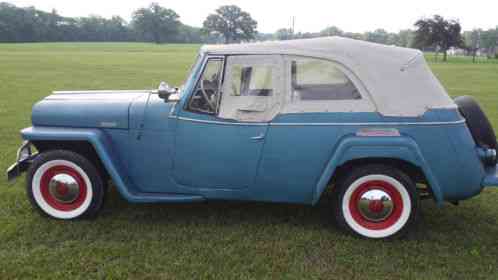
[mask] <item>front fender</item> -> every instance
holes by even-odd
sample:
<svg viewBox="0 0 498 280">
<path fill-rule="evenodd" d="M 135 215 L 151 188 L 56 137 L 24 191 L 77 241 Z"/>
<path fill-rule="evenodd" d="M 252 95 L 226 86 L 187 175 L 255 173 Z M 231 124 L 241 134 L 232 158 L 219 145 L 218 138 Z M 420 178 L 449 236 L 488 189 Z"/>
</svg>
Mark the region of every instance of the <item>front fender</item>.
<svg viewBox="0 0 498 280">
<path fill-rule="evenodd" d="M 88 141 L 92 145 L 114 183 L 120 194 L 127 200 L 131 202 L 161 202 L 178 203 L 185 202 L 204 201 L 203 197 L 192 195 L 158 194 L 147 194 L 136 192 L 136 189 L 127 175 L 126 171 L 120 163 L 121 162 L 118 157 L 118 153 L 114 150 L 111 140 L 102 130 L 90 128 L 70 128 L 48 127 L 39 127 L 35 126 L 24 129 L 20 133 L 25 140 L 32 141 Z"/>
<path fill-rule="evenodd" d="M 443 200 L 443 196 L 439 185 L 428 166 L 416 142 L 410 138 L 402 136 L 390 137 L 371 137 L 351 136 L 342 139 L 337 146 L 321 175 L 313 194 L 313 204 L 316 203 L 327 186 L 337 167 L 351 160 L 366 158 L 385 158 L 402 160 L 413 164 L 421 168 L 432 189 L 436 203 L 441 204 Z"/>
<path fill-rule="evenodd" d="M 125 175 L 126 173 L 117 158 L 110 140 L 102 130 L 91 128 L 70 128 L 48 127 L 35 127 L 24 128 L 21 132 L 23 139 L 30 141 L 87 141 L 93 146 L 108 173 L 111 177 L 121 195 L 127 199 L 133 200 L 134 195 L 131 191 L 131 184 Z"/>
</svg>

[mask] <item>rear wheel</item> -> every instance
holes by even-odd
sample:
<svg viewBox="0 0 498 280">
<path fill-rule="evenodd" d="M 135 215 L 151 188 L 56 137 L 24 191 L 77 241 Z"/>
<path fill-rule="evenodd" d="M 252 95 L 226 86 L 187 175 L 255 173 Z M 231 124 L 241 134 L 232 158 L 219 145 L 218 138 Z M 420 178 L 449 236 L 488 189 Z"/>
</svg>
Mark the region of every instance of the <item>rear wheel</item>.
<svg viewBox="0 0 498 280">
<path fill-rule="evenodd" d="M 102 205 L 104 196 L 104 186 L 101 177 L 91 162 L 84 157 L 74 152 L 63 150 L 55 150 L 42 153 L 36 158 L 28 171 L 27 178 L 27 194 L 29 199 L 34 206 L 44 214 L 57 219 L 74 219 L 95 216 Z"/>
<path fill-rule="evenodd" d="M 336 220 L 341 227 L 351 233 L 366 238 L 390 238 L 403 236 L 416 221 L 419 208 L 419 199 L 414 182 L 405 174 L 399 170 L 388 166 L 380 165 L 369 165 L 354 168 L 350 174 L 339 181 L 335 193 L 335 199 L 334 203 Z"/>
</svg>

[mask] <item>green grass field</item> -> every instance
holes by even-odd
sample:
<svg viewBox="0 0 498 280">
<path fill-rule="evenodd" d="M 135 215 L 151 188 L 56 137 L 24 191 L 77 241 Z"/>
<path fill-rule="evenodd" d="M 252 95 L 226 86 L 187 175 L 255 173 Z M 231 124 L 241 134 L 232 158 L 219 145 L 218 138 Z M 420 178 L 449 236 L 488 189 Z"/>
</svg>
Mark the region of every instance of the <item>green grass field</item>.
<svg viewBox="0 0 498 280">
<path fill-rule="evenodd" d="M 452 63 L 461 64 L 467 64 L 471 63 L 480 64 L 498 64 L 498 59 L 494 58 L 488 58 L 484 56 L 476 56 L 475 62 L 473 62 L 473 60 L 471 56 L 458 55 L 448 55 L 448 57 L 447 62 L 443 62 L 443 54 L 439 53 L 437 57 L 434 52 L 427 52 L 426 54 L 425 52 L 425 57 L 428 62 L 435 63 L 445 63 L 454 64 Z"/>
<path fill-rule="evenodd" d="M 431 201 L 424 201 L 419 226 L 406 239 L 392 242 L 360 240 L 340 232 L 331 221 L 330 197 L 324 197 L 316 207 L 254 203 L 215 202 L 185 205 L 143 205 L 129 204 L 112 191 L 100 216 L 94 221 L 61 222 L 41 217 L 32 210 L 25 196 L 23 178 L 12 187 L 0 180 L 0 279 L 27 278 L 65 279 L 69 278 L 198 279 L 300 279 L 304 278 L 325 279 L 498 279 L 498 190 L 487 190 L 477 197 L 461 203 L 458 207 L 451 205 L 439 208 Z M 191 45 L 107 44 L 0 44 L 0 169 L 2 173 L 15 159 L 16 150 L 21 142 L 18 131 L 30 124 L 30 112 L 32 104 L 54 90 L 73 89 L 131 89 L 154 88 L 162 79 L 177 85 L 183 80 L 199 46 Z M 434 71 L 452 96 L 469 94 L 479 98 L 496 130 L 498 127 L 498 64 L 432 64 Z"/>
</svg>

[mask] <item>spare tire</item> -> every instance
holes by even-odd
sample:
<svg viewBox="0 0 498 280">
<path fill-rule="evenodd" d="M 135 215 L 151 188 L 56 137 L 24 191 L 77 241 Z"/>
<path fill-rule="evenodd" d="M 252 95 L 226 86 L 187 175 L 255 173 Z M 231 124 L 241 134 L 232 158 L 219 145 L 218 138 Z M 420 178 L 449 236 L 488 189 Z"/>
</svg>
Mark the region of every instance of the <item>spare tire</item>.
<svg viewBox="0 0 498 280">
<path fill-rule="evenodd" d="M 466 120 L 467 127 L 468 127 L 476 144 L 481 147 L 491 149 L 496 149 L 497 143 L 495 133 L 491 124 L 477 102 L 473 97 L 469 96 L 461 96 L 454 99 L 455 103 L 456 103 L 461 114 Z"/>
</svg>

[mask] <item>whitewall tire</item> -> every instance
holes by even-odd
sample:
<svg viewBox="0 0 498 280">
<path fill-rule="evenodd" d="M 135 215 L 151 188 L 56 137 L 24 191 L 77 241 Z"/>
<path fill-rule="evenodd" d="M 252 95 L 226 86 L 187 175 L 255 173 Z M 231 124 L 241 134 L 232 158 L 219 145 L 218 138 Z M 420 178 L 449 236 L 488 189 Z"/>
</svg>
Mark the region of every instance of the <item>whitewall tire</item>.
<svg viewBox="0 0 498 280">
<path fill-rule="evenodd" d="M 28 171 L 27 182 L 27 191 L 28 197 L 33 205 L 44 214 L 54 218 L 67 220 L 94 216 L 98 211 L 102 205 L 104 193 L 102 180 L 92 163 L 82 156 L 74 152 L 63 150 L 55 150 L 42 153 L 36 158 Z"/>
<path fill-rule="evenodd" d="M 377 239 L 397 237 L 404 235 L 417 219 L 419 204 L 418 196 L 414 182 L 405 174 L 399 170 L 388 166 L 380 165 L 367 165 L 353 169 L 351 173 L 338 182 L 334 203 L 336 218 L 339 225 L 346 230 L 362 237 Z"/>
</svg>

